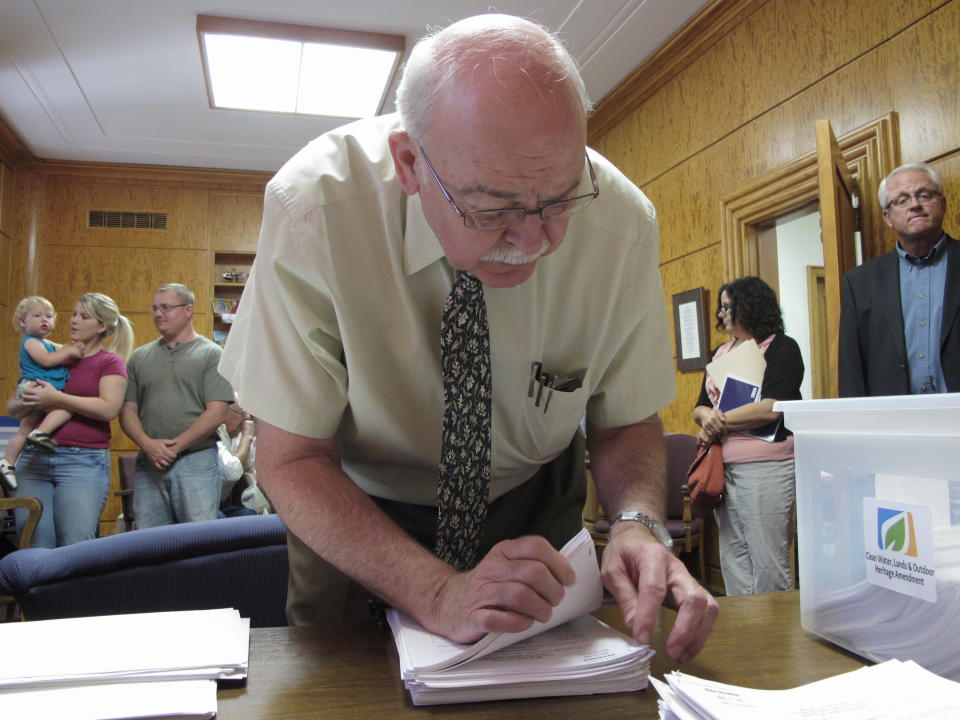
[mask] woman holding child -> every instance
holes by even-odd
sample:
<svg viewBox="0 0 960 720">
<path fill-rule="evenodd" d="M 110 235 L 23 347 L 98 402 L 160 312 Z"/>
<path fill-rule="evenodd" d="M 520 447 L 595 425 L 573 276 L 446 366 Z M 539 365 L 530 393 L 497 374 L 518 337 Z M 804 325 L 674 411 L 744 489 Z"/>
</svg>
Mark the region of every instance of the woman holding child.
<svg viewBox="0 0 960 720">
<path fill-rule="evenodd" d="M 49 447 L 33 443 L 27 444 L 16 463 L 17 496 L 38 498 L 43 505 L 43 513 L 34 534 L 33 547 L 52 548 L 95 538 L 99 518 L 109 492 L 110 478 L 110 421 L 120 413 L 127 382 L 125 360 L 134 345 L 132 328 L 111 297 L 98 293 L 87 293 L 77 301 L 70 323 L 70 342 L 83 344 L 82 355 L 68 365 L 69 377 L 62 391 L 41 379 L 24 389 L 20 406 L 10 414 L 34 410 L 62 409 L 71 413 L 71 419 L 50 435 L 56 441 Z M 18 528 L 26 519 L 26 511 L 17 511 Z"/>
</svg>

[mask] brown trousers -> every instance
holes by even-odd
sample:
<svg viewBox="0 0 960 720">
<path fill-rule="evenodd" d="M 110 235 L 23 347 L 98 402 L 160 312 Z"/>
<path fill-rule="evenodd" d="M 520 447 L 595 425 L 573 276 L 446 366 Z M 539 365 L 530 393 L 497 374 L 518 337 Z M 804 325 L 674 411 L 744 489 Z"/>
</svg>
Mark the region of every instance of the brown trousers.
<svg viewBox="0 0 960 720">
<path fill-rule="evenodd" d="M 558 550 L 582 527 L 582 512 L 586 496 L 585 447 L 583 437 L 577 432 L 568 449 L 554 460 L 543 466 L 529 481 L 500 497 L 489 506 L 484 537 L 481 543 L 481 554 L 486 554 L 497 542 L 525 535 L 542 535 Z M 288 531 L 287 540 L 290 571 L 286 612 L 290 625 L 372 622 L 368 600 L 375 598 L 370 592 L 322 559 L 297 537 Z M 437 508 L 374 498 L 375 503 L 404 530 L 423 546 L 433 550 L 437 524 Z"/>
</svg>

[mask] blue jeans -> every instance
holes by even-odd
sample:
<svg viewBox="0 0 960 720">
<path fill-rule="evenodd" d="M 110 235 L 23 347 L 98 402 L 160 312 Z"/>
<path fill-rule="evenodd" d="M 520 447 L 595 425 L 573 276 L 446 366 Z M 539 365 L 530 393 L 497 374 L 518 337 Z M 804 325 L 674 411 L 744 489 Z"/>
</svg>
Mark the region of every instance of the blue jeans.
<svg viewBox="0 0 960 720">
<path fill-rule="evenodd" d="M 180 456 L 166 471 L 154 468 L 142 452 L 137 457 L 134 479 L 134 515 L 135 527 L 139 529 L 179 523 L 216 519 L 221 496 L 221 481 L 216 448 L 214 447 Z"/>
<path fill-rule="evenodd" d="M 18 482 L 17 497 L 36 497 L 43 504 L 43 513 L 33 536 L 32 548 L 50 548 L 67 545 L 96 537 L 99 519 L 108 495 L 110 483 L 110 449 L 91 449 L 61 445 L 54 454 L 28 445 L 22 452 L 16 464 Z M 27 510 L 16 510 L 18 533 L 28 518 Z"/>
</svg>

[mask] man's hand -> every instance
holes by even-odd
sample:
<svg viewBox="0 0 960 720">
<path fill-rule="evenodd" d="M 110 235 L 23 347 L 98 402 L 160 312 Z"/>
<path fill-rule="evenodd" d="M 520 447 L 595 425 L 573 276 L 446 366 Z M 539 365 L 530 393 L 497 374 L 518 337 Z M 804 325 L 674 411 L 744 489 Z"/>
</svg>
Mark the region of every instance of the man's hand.
<svg viewBox="0 0 960 720">
<path fill-rule="evenodd" d="M 550 617 L 553 609 L 562 599 L 566 588 L 575 582 L 575 574 L 569 562 L 542 537 L 528 536 L 504 541 L 494 546 L 473 570 L 450 575 L 441 587 L 435 599 L 435 609 L 428 629 L 458 642 L 471 644 L 489 632 L 520 632 L 531 626 L 535 620 L 546 622 Z"/>
<path fill-rule="evenodd" d="M 703 648 L 720 608 L 713 597 L 690 576 L 683 563 L 653 538 L 652 534 L 640 523 L 622 522 L 611 531 L 610 543 L 603 551 L 602 574 L 604 584 L 617 600 L 626 623 L 637 642 L 648 645 L 660 605 L 663 604 L 678 611 L 676 622 L 666 644 L 667 655 L 680 663 L 692 658 Z"/>
<path fill-rule="evenodd" d="M 146 438 L 141 445 L 141 447 L 151 465 L 158 470 L 162 471 L 168 469 L 177 458 L 177 452 L 173 450 L 171 444 L 173 441 L 165 439 Z"/>
</svg>

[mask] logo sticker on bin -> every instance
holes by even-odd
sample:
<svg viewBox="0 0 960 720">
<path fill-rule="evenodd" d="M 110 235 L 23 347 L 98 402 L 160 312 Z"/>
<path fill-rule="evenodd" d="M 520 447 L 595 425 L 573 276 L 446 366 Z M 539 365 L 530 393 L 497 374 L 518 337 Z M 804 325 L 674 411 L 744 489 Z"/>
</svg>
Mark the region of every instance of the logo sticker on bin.
<svg viewBox="0 0 960 720">
<path fill-rule="evenodd" d="M 878 547 L 892 553 L 914 558 L 918 556 L 914 515 L 912 512 L 884 507 L 877 507 L 877 539 Z"/>
<path fill-rule="evenodd" d="M 926 601 L 935 603 L 937 599 L 931 512 L 929 507 L 865 497 L 863 501 L 866 577 L 871 584 Z"/>
</svg>

